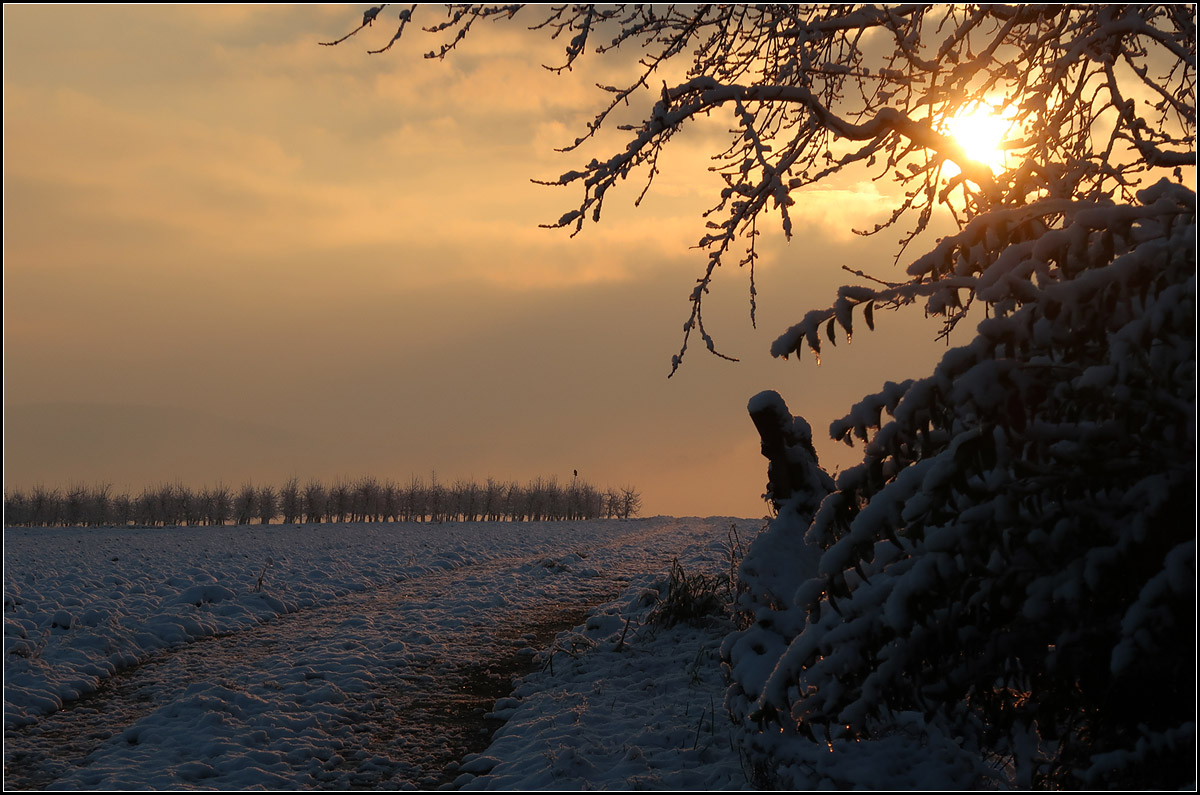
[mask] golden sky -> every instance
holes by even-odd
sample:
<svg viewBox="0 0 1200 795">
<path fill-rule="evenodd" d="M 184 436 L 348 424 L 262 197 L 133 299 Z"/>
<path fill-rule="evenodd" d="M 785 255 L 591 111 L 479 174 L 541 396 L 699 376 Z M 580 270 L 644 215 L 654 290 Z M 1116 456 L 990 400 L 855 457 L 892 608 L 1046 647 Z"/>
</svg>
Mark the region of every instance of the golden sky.
<svg viewBox="0 0 1200 795">
<path fill-rule="evenodd" d="M 749 327 L 746 276 L 731 265 L 718 275 L 704 317 L 735 365 L 708 355 L 697 339 L 675 378 L 666 379 L 706 256 L 693 248 L 719 184 L 706 169 L 727 125 L 720 123 L 678 137 L 647 200 L 633 208 L 639 183 L 608 199 L 603 220 L 577 235 L 539 228 L 577 205 L 576 190 L 533 185 L 624 147 L 617 131 L 572 154 L 554 152 L 579 135 L 606 99 L 594 83 L 620 81 L 629 64 L 591 61 L 557 77 L 540 64 L 561 61 L 560 46 L 514 22 L 481 27 L 445 63 L 422 59 L 433 40 L 419 36 L 384 55 L 366 55 L 391 34 L 391 19 L 336 48 L 317 46 L 356 25 L 356 6 L 4 6 L 4 479 L 6 488 L 111 483 L 120 491 L 177 481 L 193 486 L 346 476 L 528 479 L 579 475 L 598 487 L 632 484 L 643 493 L 644 514 L 760 516 L 767 467 L 744 405 L 760 389 L 775 389 L 813 425 L 821 461 L 831 470 L 856 463 L 856 452 L 827 440 L 828 424 L 883 381 L 925 375 L 943 348 L 932 341 L 939 324 L 916 313 L 878 315 L 878 330 L 826 354 L 820 366 L 769 359 L 770 341 L 810 309 L 827 306 L 848 277 L 841 264 L 894 277 L 895 239 L 858 239 L 848 231 L 886 217 L 890 204 L 870 185 L 815 192 L 801 200 L 793 242 L 768 232 L 758 273 L 759 329 Z"/>
</svg>

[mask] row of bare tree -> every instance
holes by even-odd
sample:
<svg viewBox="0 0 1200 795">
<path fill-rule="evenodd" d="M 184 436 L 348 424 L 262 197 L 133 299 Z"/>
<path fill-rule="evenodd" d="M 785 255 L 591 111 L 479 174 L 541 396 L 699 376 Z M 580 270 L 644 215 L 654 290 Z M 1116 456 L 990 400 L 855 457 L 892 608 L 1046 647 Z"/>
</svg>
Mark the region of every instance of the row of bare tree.
<svg viewBox="0 0 1200 795">
<path fill-rule="evenodd" d="M 416 476 L 405 486 L 367 476 L 351 481 L 339 480 L 329 487 L 315 480 L 303 485 L 293 477 L 281 487 L 246 484 L 236 491 L 222 484 L 195 491 L 179 483 L 144 489 L 138 496 L 114 492 L 110 485 L 73 486 L 63 491 L 38 485 L 28 492 L 17 489 L 4 494 L 4 526 L 195 526 L 330 522 L 563 521 L 609 518 L 627 519 L 638 514 L 642 505 L 640 495 L 633 487 L 599 489 L 575 477 L 567 483 L 539 477 L 523 485 L 489 479 L 482 485 L 461 479 L 448 486 L 439 482 L 434 474 L 428 484 Z"/>
</svg>

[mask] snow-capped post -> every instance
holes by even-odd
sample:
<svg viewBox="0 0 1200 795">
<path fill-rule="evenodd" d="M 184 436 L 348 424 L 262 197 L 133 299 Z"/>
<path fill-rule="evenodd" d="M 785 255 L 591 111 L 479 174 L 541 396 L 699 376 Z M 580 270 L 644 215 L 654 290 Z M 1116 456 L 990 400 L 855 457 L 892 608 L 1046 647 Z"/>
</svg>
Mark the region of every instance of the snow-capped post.
<svg viewBox="0 0 1200 795">
<path fill-rule="evenodd" d="M 833 490 L 832 481 L 819 466 L 809 424 L 801 417 L 791 415 L 783 398 L 774 390 L 767 390 L 754 396 L 748 403 L 748 411 L 760 437 L 762 455 L 769 460 L 767 492 L 764 496 L 778 513 L 784 505 L 795 497 L 803 500 L 803 505 L 793 505 L 794 509 L 811 517 L 826 494 Z"/>
<path fill-rule="evenodd" d="M 683 128 L 712 123 L 711 169 L 723 182 L 703 216 L 699 263 L 674 373 L 694 332 L 710 352 L 723 357 L 701 314 L 716 271 L 732 257 L 747 273 L 754 319 L 756 240 L 770 220 L 787 239 L 820 226 L 808 207 L 830 200 L 811 188 L 861 189 L 890 204 L 859 235 L 898 231 L 903 278 L 842 286 L 827 308 L 796 307 L 798 321 L 770 345 L 774 357 L 821 356 L 858 325 L 872 330 L 877 309 L 916 306 L 941 320 L 940 337 L 988 315 L 927 377 L 886 384 L 829 426 L 833 438 L 863 447 L 863 463 L 842 471 L 826 499 L 800 493 L 792 466 L 805 463 L 804 432 L 771 397 L 760 408 L 777 517 L 750 546 L 740 571 L 750 626 L 726 643 L 732 682 L 726 706 L 743 723 L 749 763 L 777 788 L 810 789 L 823 784 L 817 751 L 912 729 L 974 751 L 979 784 L 1179 789 L 1195 782 L 1195 501 L 1196 7 L 1183 4 L 775 4 L 491 6 L 456 4 L 423 29 L 440 41 L 426 57 L 450 56 L 478 21 L 537 15 L 521 24 L 566 44 L 561 73 L 586 56 L 638 49 L 638 68 L 618 85 L 602 85 L 601 110 L 563 150 L 580 163 L 542 184 L 576 187 L 579 200 L 546 226 L 580 234 L 631 176 L 643 180 L 638 204 L 660 171 L 662 152 Z M 589 158 L 605 124 L 625 134 L 623 145 Z M 391 45 L 425 7 L 401 11 Z M 641 123 L 627 122 L 639 99 Z"/>
<path fill-rule="evenodd" d="M 820 467 L 808 422 L 802 417 L 792 415 L 783 398 L 776 391 L 764 390 L 749 400 L 747 409 L 761 439 L 761 452 L 768 461 L 768 482 L 765 496 L 777 514 L 750 545 L 737 569 L 737 589 L 732 612 L 740 630 L 729 635 L 721 647 L 721 658 L 732 684 L 726 697 L 726 709 L 740 722 L 759 724 L 764 717 L 757 702 L 780 650 L 786 647 L 804 627 L 804 610 L 790 596 L 805 573 L 815 571 L 822 548 L 807 538 L 807 530 L 823 501 L 835 489 L 832 478 Z M 766 786 L 772 781 L 755 782 Z"/>
</svg>

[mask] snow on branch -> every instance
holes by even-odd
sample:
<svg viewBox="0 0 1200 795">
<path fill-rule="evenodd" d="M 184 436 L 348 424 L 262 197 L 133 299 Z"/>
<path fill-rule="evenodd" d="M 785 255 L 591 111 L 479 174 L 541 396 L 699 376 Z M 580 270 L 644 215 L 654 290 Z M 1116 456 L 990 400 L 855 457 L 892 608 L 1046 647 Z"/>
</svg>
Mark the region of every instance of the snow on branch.
<svg viewBox="0 0 1200 795">
<path fill-rule="evenodd" d="M 646 175 L 636 203 L 652 185 L 662 150 L 683 126 L 710 118 L 724 109 L 733 115 L 728 148 L 714 154 L 714 170 L 726 185 L 705 215 L 706 230 L 696 245 L 707 254 L 672 373 L 682 359 L 692 330 L 699 331 L 709 351 L 722 355 L 703 326 L 701 306 L 715 272 L 735 245 L 747 246 L 739 264 L 753 263 L 759 217 L 778 211 L 784 236 L 795 232 L 790 209 L 806 188 L 853 169 L 870 169 L 870 180 L 892 182 L 899 193 L 894 213 L 871 234 L 911 220 L 900 251 L 928 227 L 936 207 L 950 211 L 965 229 L 977 218 L 1054 200 L 1098 203 L 1132 199 L 1142 179 L 1175 169 L 1175 183 L 1187 184 L 1182 170 L 1195 167 L 1195 23 L 1186 6 L 972 6 L 710 5 L 696 6 L 542 6 L 528 28 L 564 41 L 564 61 L 546 67 L 564 73 L 584 58 L 632 47 L 641 53 L 639 70 L 625 85 L 600 87 L 608 98 L 591 123 L 561 151 L 574 152 L 589 143 L 617 109 L 643 96 L 649 106 L 641 124 L 619 127 L 632 134 L 622 150 L 584 163 L 542 184 L 580 186 L 583 194 L 577 206 L 543 226 L 580 232 L 586 222 L 599 222 L 610 188 L 638 172 Z M 981 105 L 1002 110 L 1008 126 L 1005 166 L 977 162 L 947 127 L 956 116 Z M 423 29 L 442 40 L 426 57 L 445 58 L 467 37 L 478 20 L 505 20 L 532 12 L 520 5 L 450 5 L 444 19 Z M 688 78 L 672 86 L 654 77 L 678 61 L 687 66 Z M 390 48 L 421 9 L 413 5 L 400 11 L 398 29 L 379 52 Z M 936 300 L 952 309 L 973 299 L 969 287 L 957 299 L 947 292 Z M 369 9 L 360 25 L 335 45 L 381 18 L 382 6 Z M 924 272 L 931 279 L 949 278 L 954 268 L 938 267 Z M 846 141 L 864 144 L 851 152 L 838 153 Z M 1156 101 L 1128 99 L 1148 94 Z M 1048 212 L 1038 222 L 1054 224 Z M 751 285 L 751 321 L 756 293 Z"/>
</svg>

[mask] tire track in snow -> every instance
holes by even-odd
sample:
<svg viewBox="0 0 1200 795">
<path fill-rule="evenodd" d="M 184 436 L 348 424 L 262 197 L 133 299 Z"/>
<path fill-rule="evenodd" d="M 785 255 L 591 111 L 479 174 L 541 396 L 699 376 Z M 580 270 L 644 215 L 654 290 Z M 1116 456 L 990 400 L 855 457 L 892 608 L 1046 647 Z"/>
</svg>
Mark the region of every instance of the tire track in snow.
<svg viewBox="0 0 1200 795">
<path fill-rule="evenodd" d="M 481 714 L 533 657 L 534 646 L 582 619 L 587 607 L 615 597 L 629 576 L 602 576 L 575 553 L 558 557 L 495 560 L 407 579 L 277 619 L 250 630 L 200 640 L 162 654 L 117 675 L 100 690 L 27 727 L 6 732 L 5 788 L 276 787 L 429 788 L 445 781 L 444 767 L 468 752 L 481 749 L 498 723 L 486 724 Z M 604 545 L 645 544 L 649 539 L 640 533 Z"/>
</svg>

